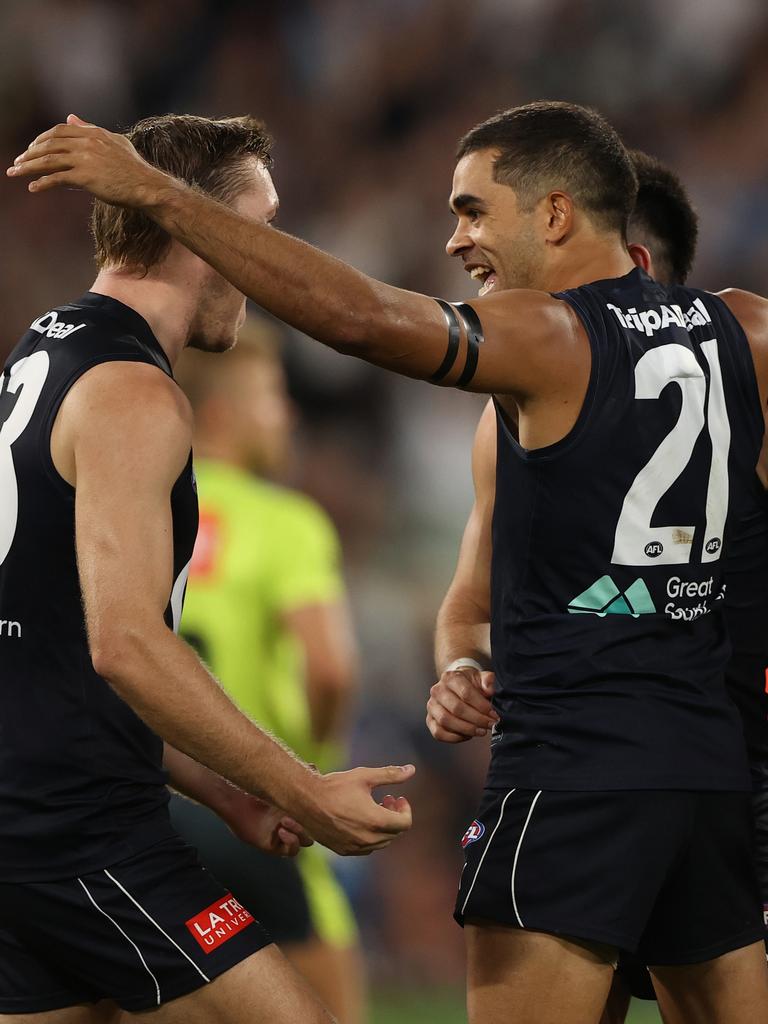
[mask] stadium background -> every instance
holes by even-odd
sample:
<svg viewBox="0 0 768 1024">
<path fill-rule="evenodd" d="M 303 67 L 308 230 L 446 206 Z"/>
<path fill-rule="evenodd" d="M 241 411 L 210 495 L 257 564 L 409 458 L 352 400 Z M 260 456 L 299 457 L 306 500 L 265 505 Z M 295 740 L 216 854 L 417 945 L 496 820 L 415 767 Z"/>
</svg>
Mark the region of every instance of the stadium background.
<svg viewBox="0 0 768 1024">
<path fill-rule="evenodd" d="M 387 281 L 432 294 L 468 298 L 473 289 L 442 251 L 452 225 L 446 207 L 455 141 L 467 127 L 499 109 L 537 98 L 561 98 L 599 106 L 634 145 L 659 155 L 683 176 L 702 218 L 701 245 L 693 279 L 701 287 L 736 285 L 765 293 L 768 256 L 768 62 L 768 10 L 762 0 L 645 0 L 627 5 L 610 0 L 294 0 L 277 3 L 231 0 L 5 0 L 0 6 L 0 155 L 8 162 L 38 132 L 72 112 L 114 129 L 144 115 L 169 111 L 220 115 L 250 112 L 265 118 L 277 140 L 275 178 L 282 200 L 278 224 Z M 457 840 L 472 815 L 486 756 L 481 745 L 445 749 L 430 741 L 423 724 L 424 698 L 432 681 L 431 636 L 434 614 L 452 571 L 458 539 L 471 499 L 468 450 L 482 400 L 395 378 L 284 331 L 285 356 L 302 423 L 291 481 L 317 498 L 333 516 L 343 539 L 348 580 L 363 658 L 362 690 L 352 752 L 353 762 L 416 762 L 420 773 L 409 789 L 417 817 L 413 833 L 385 854 L 339 865 L 357 905 L 377 1001 L 374 1020 L 450 1024 L 463 1018 L 460 991 L 463 968 L 461 936 L 449 917 L 461 857 Z M 35 315 L 84 291 L 92 280 L 85 196 L 72 192 L 29 198 L 17 182 L 0 187 L 0 296 L 2 357 Z M 632 1014 L 634 1024 L 658 1019 L 641 1006 Z"/>
</svg>

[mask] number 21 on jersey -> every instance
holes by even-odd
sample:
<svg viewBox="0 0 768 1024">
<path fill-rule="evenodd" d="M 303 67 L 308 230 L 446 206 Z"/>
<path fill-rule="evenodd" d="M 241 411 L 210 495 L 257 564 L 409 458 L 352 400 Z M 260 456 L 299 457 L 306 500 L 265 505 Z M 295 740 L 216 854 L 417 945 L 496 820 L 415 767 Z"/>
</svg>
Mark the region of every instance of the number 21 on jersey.
<svg viewBox="0 0 768 1024">
<path fill-rule="evenodd" d="M 15 535 L 18 516 L 18 488 L 12 453 L 12 447 L 29 424 L 49 372 L 49 356 L 47 352 L 39 351 L 16 362 L 0 379 L 0 410 L 8 403 L 11 411 L 0 425 L 0 566 L 7 556 Z"/>
<path fill-rule="evenodd" d="M 691 349 L 679 344 L 662 345 L 646 352 L 635 366 L 635 399 L 657 399 L 669 384 L 678 385 L 682 395 L 681 411 L 677 422 L 635 478 L 624 500 L 616 529 L 612 563 L 631 566 L 689 563 L 697 526 L 690 524 L 651 526 L 651 520 L 659 502 L 683 472 L 691 459 L 695 445 L 706 423 L 712 446 L 705 513 L 706 521 L 701 560 L 709 563 L 720 557 L 729 499 L 728 460 L 731 437 L 716 338 L 700 345 L 709 367 L 709 399 L 707 403 L 707 380 Z"/>
</svg>

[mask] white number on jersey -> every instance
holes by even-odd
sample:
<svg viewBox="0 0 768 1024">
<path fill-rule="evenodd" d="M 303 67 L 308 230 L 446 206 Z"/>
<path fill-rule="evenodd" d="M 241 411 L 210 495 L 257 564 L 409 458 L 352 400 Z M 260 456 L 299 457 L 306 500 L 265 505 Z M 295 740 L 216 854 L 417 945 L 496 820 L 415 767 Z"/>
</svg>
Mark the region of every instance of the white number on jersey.
<svg viewBox="0 0 768 1024">
<path fill-rule="evenodd" d="M 29 424 L 49 371 L 49 354 L 41 350 L 13 364 L 9 376 L 0 377 L 0 395 L 5 391 L 18 396 L 10 414 L 0 428 L 0 566 L 7 556 L 15 535 L 18 516 L 18 489 L 11 447 Z"/>
<path fill-rule="evenodd" d="M 660 500 L 685 470 L 706 421 L 712 444 L 712 451 L 706 507 L 706 523 L 702 561 L 713 561 L 720 557 L 729 498 L 728 461 L 730 435 L 716 338 L 701 345 L 710 369 L 709 402 L 706 401 L 706 377 L 690 349 L 678 344 L 663 345 L 645 352 L 635 367 L 635 399 L 656 399 L 670 383 L 679 386 L 683 396 L 679 419 L 634 480 L 624 500 L 616 530 L 612 562 L 623 565 L 680 564 L 689 562 L 696 526 L 691 524 L 651 527 L 651 519 Z"/>
</svg>

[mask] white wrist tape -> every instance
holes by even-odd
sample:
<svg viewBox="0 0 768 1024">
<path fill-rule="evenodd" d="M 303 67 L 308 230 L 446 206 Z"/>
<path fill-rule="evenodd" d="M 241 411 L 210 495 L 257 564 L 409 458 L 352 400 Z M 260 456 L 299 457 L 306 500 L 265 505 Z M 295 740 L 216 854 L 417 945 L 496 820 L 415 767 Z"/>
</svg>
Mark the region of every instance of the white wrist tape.
<svg viewBox="0 0 768 1024">
<path fill-rule="evenodd" d="M 484 671 L 483 666 L 475 660 L 471 658 L 464 657 L 453 660 L 444 670 L 444 672 L 453 672 L 465 667 L 476 669 L 478 671 Z"/>
</svg>

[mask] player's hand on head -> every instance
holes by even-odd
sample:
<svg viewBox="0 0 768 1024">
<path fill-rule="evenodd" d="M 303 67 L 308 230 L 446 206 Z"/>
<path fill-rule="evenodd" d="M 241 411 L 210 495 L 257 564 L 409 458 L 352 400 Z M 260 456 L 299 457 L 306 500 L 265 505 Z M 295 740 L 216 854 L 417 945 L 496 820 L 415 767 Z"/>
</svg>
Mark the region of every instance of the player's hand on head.
<svg viewBox="0 0 768 1024">
<path fill-rule="evenodd" d="M 485 736 L 499 719 L 491 703 L 494 686 L 494 673 L 465 666 L 451 671 L 445 671 L 431 689 L 427 707 L 426 723 L 433 737 L 441 742 L 458 743 L 480 736 Z"/>
<path fill-rule="evenodd" d="M 151 205 L 159 189 L 170 181 L 169 177 L 143 160 L 127 137 L 87 123 L 75 115 L 69 115 L 66 123 L 57 125 L 38 136 L 6 172 L 9 177 L 31 177 L 29 191 L 38 192 L 61 186 L 85 189 L 104 201 L 120 205 L 140 207 Z"/>
<path fill-rule="evenodd" d="M 284 857 L 295 857 L 302 847 L 310 846 L 313 842 L 301 825 L 278 808 L 257 797 L 242 794 L 243 798 L 238 804 L 238 809 L 228 816 L 227 823 L 236 836 L 243 841 L 265 852 Z"/>
<path fill-rule="evenodd" d="M 379 804 L 374 798 L 373 790 L 382 786 L 398 785 L 409 780 L 416 770 L 413 765 L 373 768 L 362 767 L 317 777 L 314 804 L 303 816 L 305 825 L 314 839 L 341 855 L 365 855 L 388 846 L 397 836 L 412 826 L 412 814 L 407 798 L 387 794 Z"/>
</svg>

